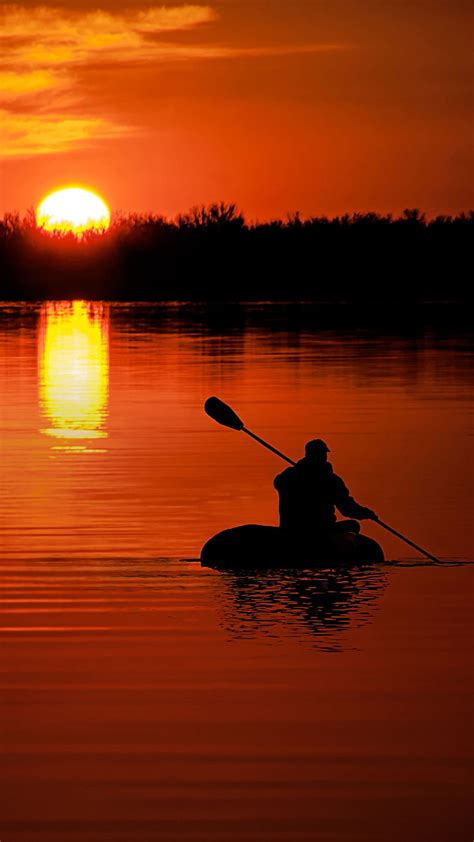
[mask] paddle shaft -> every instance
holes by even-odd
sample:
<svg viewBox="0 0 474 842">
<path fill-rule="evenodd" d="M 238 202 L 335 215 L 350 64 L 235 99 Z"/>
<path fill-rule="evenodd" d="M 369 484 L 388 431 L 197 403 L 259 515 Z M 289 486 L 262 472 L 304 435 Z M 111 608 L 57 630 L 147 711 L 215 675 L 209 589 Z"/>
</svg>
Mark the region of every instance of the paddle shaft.
<svg viewBox="0 0 474 842">
<path fill-rule="evenodd" d="M 403 535 L 376 517 L 375 522 L 394 535 L 418 551 L 425 555 L 432 560 L 437 563 L 441 563 L 439 559 L 431 554 L 427 551 L 407 538 Z"/>
<path fill-rule="evenodd" d="M 244 426 L 241 431 L 248 435 L 268 449 L 293 466 L 296 465 L 296 462 L 288 457 L 278 450 L 261 438 L 249 430 Z"/>
<path fill-rule="evenodd" d="M 437 563 L 441 563 L 438 558 L 437 558 L 421 547 L 400 533 L 378 518 L 373 521 L 421 553 Z M 243 426 L 242 431 L 287 462 L 293 466 L 297 463 L 288 457 L 280 451 L 275 448 L 267 442 Z"/>
</svg>

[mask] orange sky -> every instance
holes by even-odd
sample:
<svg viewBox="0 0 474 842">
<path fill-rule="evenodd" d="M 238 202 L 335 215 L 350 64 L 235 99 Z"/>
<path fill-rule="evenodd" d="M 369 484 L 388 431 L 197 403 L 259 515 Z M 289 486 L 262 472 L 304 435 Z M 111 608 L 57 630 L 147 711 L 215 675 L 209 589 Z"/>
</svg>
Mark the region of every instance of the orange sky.
<svg viewBox="0 0 474 842">
<path fill-rule="evenodd" d="M 304 215 L 362 210 L 394 211 L 417 206 L 433 214 L 472 208 L 472 14 L 469 0 L 216 0 L 207 4 L 120 2 L 114 0 L 80 0 L 74 3 L 47 0 L 37 7 L 34 3 L 0 5 L 1 212 L 36 205 L 49 190 L 71 183 L 88 184 L 102 194 L 114 210 L 151 210 L 171 216 L 196 204 L 218 200 L 235 201 L 250 219 L 280 216 L 299 209 Z"/>
</svg>

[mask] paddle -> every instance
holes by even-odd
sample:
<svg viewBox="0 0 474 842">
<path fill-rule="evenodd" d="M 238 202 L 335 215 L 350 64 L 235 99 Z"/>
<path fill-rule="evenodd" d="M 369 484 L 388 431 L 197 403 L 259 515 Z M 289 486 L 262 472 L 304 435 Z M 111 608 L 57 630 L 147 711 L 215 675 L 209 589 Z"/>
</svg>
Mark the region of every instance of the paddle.
<svg viewBox="0 0 474 842">
<path fill-rule="evenodd" d="M 213 420 L 222 425 L 238 431 L 242 431 L 287 462 L 293 466 L 297 463 L 288 457 L 261 438 L 246 428 L 243 421 L 239 418 L 232 408 L 216 397 L 212 396 L 207 399 L 204 405 L 204 410 Z M 437 563 L 442 563 L 437 558 L 378 518 L 371 519 L 385 529 L 421 553 Z"/>
<path fill-rule="evenodd" d="M 236 415 L 232 408 L 216 397 L 213 396 L 207 399 L 204 405 L 205 412 L 214 420 L 220 424 L 245 433 L 274 453 L 290 464 L 294 465 L 297 463 L 288 457 L 258 436 L 246 428 L 243 421 Z"/>
</svg>

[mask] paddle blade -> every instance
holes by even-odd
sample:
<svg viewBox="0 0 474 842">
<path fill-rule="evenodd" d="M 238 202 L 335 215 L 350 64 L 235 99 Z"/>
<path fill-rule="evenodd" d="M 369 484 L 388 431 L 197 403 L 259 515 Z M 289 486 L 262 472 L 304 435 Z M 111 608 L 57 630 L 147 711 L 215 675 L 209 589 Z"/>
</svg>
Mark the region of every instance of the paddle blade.
<svg viewBox="0 0 474 842">
<path fill-rule="evenodd" d="M 239 431 L 243 429 L 244 423 L 236 414 L 232 409 L 232 408 L 216 397 L 212 396 L 207 399 L 204 405 L 205 412 L 214 420 L 220 424 Z"/>
</svg>

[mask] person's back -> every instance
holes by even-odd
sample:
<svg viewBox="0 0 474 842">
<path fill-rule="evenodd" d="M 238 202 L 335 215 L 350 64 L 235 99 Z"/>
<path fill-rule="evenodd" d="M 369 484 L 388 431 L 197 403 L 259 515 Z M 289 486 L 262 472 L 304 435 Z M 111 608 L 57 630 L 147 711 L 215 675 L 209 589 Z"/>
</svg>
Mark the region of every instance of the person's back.
<svg viewBox="0 0 474 842">
<path fill-rule="evenodd" d="M 301 531 L 302 530 L 327 528 L 334 524 L 336 520 L 333 489 L 334 476 L 331 464 L 314 465 L 302 458 L 294 467 L 287 469 L 275 478 L 274 484 L 279 494 L 280 527 Z"/>
<path fill-rule="evenodd" d="M 307 443 L 304 457 L 293 467 L 287 469 L 275 477 L 274 484 L 279 496 L 280 527 L 302 534 L 325 531 L 335 527 L 336 521 L 336 508 L 346 517 L 360 519 L 376 517 L 373 511 L 358 504 L 350 495 L 342 479 L 334 474 L 331 464 L 327 462 L 328 449 L 326 444 L 318 439 Z"/>
</svg>

